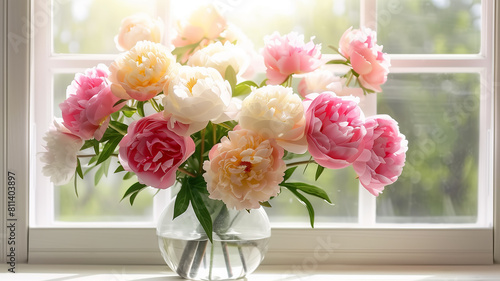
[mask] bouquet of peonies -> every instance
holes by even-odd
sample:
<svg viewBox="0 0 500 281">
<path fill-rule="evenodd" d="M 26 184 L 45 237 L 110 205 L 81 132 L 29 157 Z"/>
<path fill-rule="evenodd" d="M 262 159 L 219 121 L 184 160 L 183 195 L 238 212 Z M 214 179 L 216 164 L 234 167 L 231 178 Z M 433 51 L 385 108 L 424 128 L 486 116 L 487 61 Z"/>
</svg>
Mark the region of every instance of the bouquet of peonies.
<svg viewBox="0 0 500 281">
<path fill-rule="evenodd" d="M 321 46 L 310 41 L 306 43 L 301 35 L 291 33 L 283 36 L 277 33 L 265 37 L 265 45 L 260 54 L 253 50 L 253 46 L 241 31 L 227 22 L 213 6 L 203 6 L 176 26 L 177 36 L 170 44 L 161 44 L 163 29 L 162 22 L 141 14 L 124 19 L 115 41 L 119 50 L 123 51 L 109 67 L 101 64 L 78 75 L 67 89 L 67 99 L 61 103 L 62 121 L 54 121 L 54 127 L 45 135 L 46 149 L 42 156 L 43 172 L 57 185 L 66 183 L 74 176 L 84 178 L 84 171 L 117 157 L 119 166 L 114 173 L 125 173 L 124 177 L 137 176 L 137 182 L 130 187 L 123 197 L 133 202 L 138 193 L 145 188 L 167 189 L 178 181 L 182 186 L 176 198 L 175 216 L 182 214 L 191 203 L 206 233 L 211 233 L 212 225 L 203 196 L 222 201 L 229 208 L 248 210 L 270 205 L 268 201 L 287 189 L 306 205 L 313 223 L 313 207 L 305 195 L 316 196 L 330 202 L 326 192 L 313 185 L 288 181 L 297 165 L 307 163 L 316 168 L 316 179 L 324 169 L 339 169 L 352 165 L 362 185 L 376 197 L 386 186 L 396 181 L 404 165 L 407 142 L 393 119 L 386 115 L 365 117 L 358 104 L 363 94 L 381 92 L 380 85 L 386 82 L 390 62 L 381 45 L 377 45 L 375 32 L 368 29 L 348 29 L 341 38 L 337 50 L 341 59 L 328 61 L 322 59 Z M 339 78 L 325 64 L 341 64 L 349 70 Z M 257 82 L 248 80 L 265 67 L 266 80 Z M 92 151 L 90 160 L 82 166 L 80 151 Z M 301 78 L 296 94 L 292 86 L 292 78 Z M 307 151 L 310 155 L 309 160 L 297 160 L 297 156 L 304 156 Z"/>
</svg>

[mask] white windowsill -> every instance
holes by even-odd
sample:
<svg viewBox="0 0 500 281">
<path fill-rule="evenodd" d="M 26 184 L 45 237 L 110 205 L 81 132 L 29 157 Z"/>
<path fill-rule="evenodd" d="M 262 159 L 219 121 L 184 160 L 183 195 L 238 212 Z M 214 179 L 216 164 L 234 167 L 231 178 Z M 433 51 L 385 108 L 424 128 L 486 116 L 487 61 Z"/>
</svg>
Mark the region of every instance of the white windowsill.
<svg viewBox="0 0 500 281">
<path fill-rule="evenodd" d="M 360 280 L 367 281 L 371 280 L 398 281 L 404 281 L 471 280 L 491 281 L 500 279 L 500 265 L 470 266 L 346 266 L 342 265 L 322 266 L 316 266 L 309 265 L 305 267 L 299 266 L 262 266 L 245 280 L 248 281 L 275 281 L 312 280 L 316 281 L 331 280 L 341 281 L 348 280 L 352 281 Z M 166 266 L 119 266 L 65 265 L 45 265 L 17 264 L 15 274 L 7 273 L 7 266 L 1 265 L 0 280 L 29 280 L 34 281 L 57 280 L 87 281 L 106 280 L 146 280 L 150 281 L 157 280 L 186 280 L 179 277 Z"/>
</svg>

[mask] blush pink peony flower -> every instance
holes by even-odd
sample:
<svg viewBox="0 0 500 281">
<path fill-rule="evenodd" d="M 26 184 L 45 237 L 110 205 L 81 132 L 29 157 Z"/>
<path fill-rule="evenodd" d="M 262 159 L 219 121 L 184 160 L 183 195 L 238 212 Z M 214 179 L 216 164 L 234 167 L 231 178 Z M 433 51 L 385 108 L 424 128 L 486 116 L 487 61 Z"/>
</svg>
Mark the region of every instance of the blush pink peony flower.
<svg viewBox="0 0 500 281">
<path fill-rule="evenodd" d="M 386 53 L 382 53 L 382 46 L 376 45 L 376 33 L 368 28 L 358 29 L 352 29 L 352 27 L 345 31 L 340 40 L 339 45 L 339 50 L 342 55 L 350 61 L 353 71 L 359 74 L 358 81 L 365 88 L 377 92 L 382 92 L 380 86 L 386 82 L 389 71 L 390 64 L 390 60 Z"/>
<path fill-rule="evenodd" d="M 375 115 L 377 116 L 368 117 L 366 121 L 366 126 L 370 132 L 367 136 L 367 141 L 363 152 L 353 164 L 354 169 L 358 176 L 362 185 L 371 193 L 376 196 L 382 192 L 385 186 L 394 183 L 402 173 L 408 147 L 408 143 L 404 135 L 400 133 L 397 122 L 388 115 Z"/>
<path fill-rule="evenodd" d="M 129 50 L 134 47 L 137 42 L 146 40 L 157 43 L 161 43 L 162 36 L 163 30 L 163 21 L 159 18 L 155 20 L 146 14 L 136 14 L 131 16 L 127 17 L 122 20 L 118 35 L 114 38 L 117 49 L 121 51 L 125 51 Z"/>
<path fill-rule="evenodd" d="M 212 40 L 217 38 L 227 28 L 227 23 L 225 19 L 214 5 L 202 5 L 192 13 L 187 21 L 178 21 L 176 27 L 178 34 L 177 36 L 172 42 L 175 47 L 180 47 L 198 43 L 203 40 Z"/>
<path fill-rule="evenodd" d="M 353 97 L 339 97 L 331 92 L 325 92 L 321 94 L 314 94 L 308 95 L 304 103 L 306 110 L 306 132 L 309 152 L 316 162 L 321 166 L 332 169 L 338 169 L 346 167 L 353 163 L 363 151 L 367 131 L 364 125 L 364 117 L 363 113 L 358 105 L 357 99 Z"/>
<path fill-rule="evenodd" d="M 72 133 L 86 140 L 93 138 L 100 140 L 105 131 L 108 126 L 109 120 L 109 115 L 117 111 L 123 107 L 124 103 L 114 106 L 120 99 L 113 95 L 110 89 L 110 83 L 107 78 L 109 73 L 105 65 L 99 64 L 97 67 L 86 70 L 84 74 L 77 74 L 73 82 L 67 89 L 67 99 L 59 105 L 62 112 L 63 122 L 64 126 Z"/>
<path fill-rule="evenodd" d="M 119 160 L 124 169 L 136 174 L 140 183 L 160 189 L 165 189 L 173 185 L 175 181 L 177 168 L 195 151 L 195 145 L 193 140 L 189 137 L 183 137 L 176 134 L 168 128 L 169 120 L 164 118 L 162 113 L 157 113 L 132 122 L 128 128 L 127 133 L 119 143 Z"/>
<path fill-rule="evenodd" d="M 259 208 L 259 202 L 264 202 L 277 195 L 280 190 L 279 184 L 283 179 L 284 173 L 286 166 L 282 158 L 284 154 L 284 150 L 276 144 L 275 140 L 269 139 L 265 139 L 249 130 L 242 129 L 228 132 L 228 137 L 223 137 L 220 143 L 212 148 L 209 154 L 209 161 L 205 161 L 203 167 L 206 172 L 204 176 L 206 182 L 210 198 L 222 200 L 226 204 L 228 208 L 234 208 L 238 210 Z"/>
<path fill-rule="evenodd" d="M 77 166 L 77 154 L 84 142 L 81 138 L 71 133 L 68 129 L 61 125 L 59 121 L 55 119 L 54 124 L 45 135 L 43 139 L 46 143 L 45 148 L 46 152 L 41 153 L 41 157 L 40 159 L 44 164 L 42 172 L 45 176 L 50 177 L 50 180 L 56 185 L 62 185 L 68 183 L 74 174 Z"/>
<path fill-rule="evenodd" d="M 304 43 L 304 37 L 294 32 L 281 36 L 277 31 L 271 35 L 265 37 L 265 45 L 263 51 L 264 62 L 267 68 L 266 75 L 268 79 L 267 83 L 270 84 L 275 85 L 283 83 L 290 75 L 294 74 L 307 73 L 313 71 L 322 65 L 321 58 L 321 45 L 315 45 L 312 40 L 308 43 Z"/>
<path fill-rule="evenodd" d="M 167 48 L 161 44 L 148 41 L 140 41 L 130 50 L 122 54 L 110 65 L 109 69 L 111 73 L 109 79 L 112 82 L 111 89 L 114 95 L 122 99 L 135 99 L 139 101 L 145 101 L 154 97 L 162 91 L 169 78 L 170 74 L 176 70 L 178 66 L 173 55 L 169 52 Z"/>
</svg>

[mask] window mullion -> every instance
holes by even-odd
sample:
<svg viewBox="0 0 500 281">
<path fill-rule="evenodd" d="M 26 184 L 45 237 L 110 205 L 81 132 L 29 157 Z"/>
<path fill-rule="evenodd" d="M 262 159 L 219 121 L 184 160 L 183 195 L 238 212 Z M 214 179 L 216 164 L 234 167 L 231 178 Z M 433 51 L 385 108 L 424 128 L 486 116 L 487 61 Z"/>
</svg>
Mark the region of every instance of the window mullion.
<svg viewBox="0 0 500 281">
<path fill-rule="evenodd" d="M 358 223 L 364 227 L 374 226 L 376 219 L 376 198 L 365 189 L 360 182 L 358 189 L 359 189 L 358 196 Z M 360 26 L 369 28 L 376 31 L 376 0 L 360 0 Z M 364 113 L 367 117 L 377 114 L 377 94 L 370 94 L 366 95 L 361 105 Z"/>
</svg>

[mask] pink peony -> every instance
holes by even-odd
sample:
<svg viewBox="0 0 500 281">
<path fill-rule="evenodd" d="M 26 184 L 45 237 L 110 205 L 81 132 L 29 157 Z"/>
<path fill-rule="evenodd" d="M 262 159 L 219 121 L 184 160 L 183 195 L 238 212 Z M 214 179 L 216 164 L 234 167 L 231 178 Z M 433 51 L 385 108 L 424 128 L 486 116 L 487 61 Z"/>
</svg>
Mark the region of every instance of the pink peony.
<svg viewBox="0 0 500 281">
<path fill-rule="evenodd" d="M 313 71 L 322 65 L 321 58 L 321 45 L 315 45 L 312 40 L 306 44 L 304 42 L 304 37 L 294 32 L 281 36 L 277 31 L 271 35 L 265 37 L 265 45 L 263 51 L 264 62 L 267 68 L 266 75 L 268 79 L 267 83 L 270 84 L 275 85 L 283 83 L 290 75 L 294 74 L 307 73 Z"/>
<path fill-rule="evenodd" d="M 205 161 L 203 167 L 206 172 L 204 176 L 209 194 L 209 198 L 222 200 L 226 204 L 228 208 L 235 208 L 238 210 L 259 208 L 259 202 L 263 202 L 278 194 L 280 190 L 279 184 L 283 179 L 284 173 L 286 166 L 282 158 L 284 154 L 284 150 L 276 144 L 275 140 L 269 139 L 265 139 L 261 136 L 249 130 L 240 129 L 235 131 L 230 131 L 227 137 L 223 137 L 220 143 L 212 148 L 209 154 L 209 161 Z"/>
<path fill-rule="evenodd" d="M 157 188 L 164 189 L 173 185 L 175 181 L 177 168 L 190 156 L 192 155 L 195 149 L 194 141 L 189 137 L 183 137 L 176 134 L 168 128 L 169 120 L 164 118 L 162 113 L 157 113 L 132 122 L 128 128 L 128 131 L 119 144 L 119 160 L 124 169 L 128 171 L 133 172 L 137 175 L 139 182 Z"/>
<path fill-rule="evenodd" d="M 394 183 L 401 174 L 404 165 L 408 143 L 404 135 L 400 133 L 397 122 L 388 115 L 377 115 L 366 119 L 366 126 L 371 133 L 367 136 L 367 141 L 365 145 L 365 150 L 353 164 L 354 169 L 359 177 L 361 184 L 371 193 L 376 196 L 383 191 L 385 186 Z"/>
<path fill-rule="evenodd" d="M 386 82 L 389 71 L 390 64 L 390 60 L 386 53 L 382 53 L 382 46 L 376 45 L 376 33 L 367 28 L 353 30 L 352 27 L 345 31 L 340 40 L 339 45 L 339 50 L 342 55 L 350 61 L 353 71 L 359 74 L 358 81 L 365 88 L 377 92 L 382 92 L 380 86 Z"/>
<path fill-rule="evenodd" d="M 308 145 L 308 149 L 311 155 L 319 165 L 332 169 L 337 169 L 346 167 L 353 163 L 363 151 L 365 138 L 367 131 L 364 125 L 364 115 L 357 103 L 357 99 L 353 97 L 339 97 L 331 92 L 325 92 L 321 94 L 314 94 L 308 95 L 304 103 L 306 110 L 306 132 Z"/>
<path fill-rule="evenodd" d="M 93 138 L 100 140 L 108 125 L 109 121 L 109 115 L 119 110 L 125 103 L 113 106 L 120 99 L 113 95 L 110 89 L 110 83 L 107 78 L 109 73 L 107 67 L 100 63 L 97 67 L 91 69 L 87 69 L 84 74 L 76 74 L 75 78 L 71 85 L 67 87 L 67 99 L 59 105 L 62 112 L 63 124 L 70 132 L 85 140 Z"/>
</svg>

